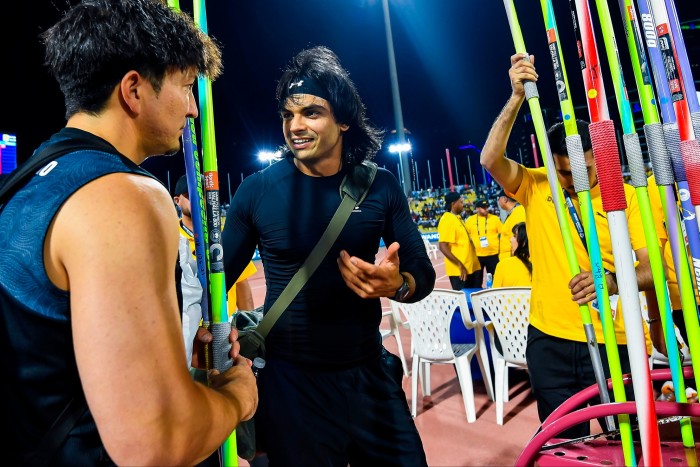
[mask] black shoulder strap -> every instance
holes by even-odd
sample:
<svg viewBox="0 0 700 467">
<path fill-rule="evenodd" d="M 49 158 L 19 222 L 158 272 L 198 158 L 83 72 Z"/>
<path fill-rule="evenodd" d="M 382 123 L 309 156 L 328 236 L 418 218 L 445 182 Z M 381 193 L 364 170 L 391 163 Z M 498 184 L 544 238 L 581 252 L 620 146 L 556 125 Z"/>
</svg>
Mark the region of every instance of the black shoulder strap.
<svg viewBox="0 0 700 467">
<path fill-rule="evenodd" d="M 356 201 L 356 205 L 360 205 L 366 196 L 377 172 L 377 165 L 369 161 L 364 161 L 360 164 L 356 165 L 346 176 L 340 188 L 340 195 L 342 199 L 344 193 L 349 195 L 352 199 Z"/>
<path fill-rule="evenodd" d="M 318 242 L 300 268 L 295 274 L 259 324 L 256 330 L 264 339 L 287 307 L 294 299 L 320 264 L 334 243 L 354 209 L 365 199 L 377 172 L 377 165 L 371 162 L 366 161 L 352 168 L 343 180 L 340 187 L 341 203 Z"/>
<path fill-rule="evenodd" d="M 0 187 L 0 207 L 13 195 L 40 169 L 52 161 L 62 156 L 75 151 L 83 149 L 97 149 L 115 153 L 115 149 L 105 141 L 104 147 L 99 147 L 99 143 L 95 144 L 94 142 L 88 145 L 84 142 L 79 142 L 72 139 L 64 139 L 48 145 L 33 154 L 25 163 L 21 165 L 6 178 Z"/>
</svg>

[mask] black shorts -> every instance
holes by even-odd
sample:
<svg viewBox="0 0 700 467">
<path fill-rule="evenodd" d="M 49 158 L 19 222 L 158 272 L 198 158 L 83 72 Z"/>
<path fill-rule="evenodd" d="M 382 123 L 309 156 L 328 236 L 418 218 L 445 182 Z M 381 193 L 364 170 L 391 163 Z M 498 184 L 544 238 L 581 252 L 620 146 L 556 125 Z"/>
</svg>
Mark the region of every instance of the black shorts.
<svg viewBox="0 0 700 467">
<path fill-rule="evenodd" d="M 382 348 L 381 354 L 364 364 L 344 370 L 328 371 L 306 369 L 288 362 L 270 359 L 259 376 L 259 406 L 256 416 L 256 428 L 260 433 L 271 466 L 332 466 L 345 467 L 349 465 L 416 466 L 427 466 L 423 445 L 411 415 L 402 385 L 403 372 L 400 359 Z"/>
<path fill-rule="evenodd" d="M 596 383 L 589 349 L 587 343 L 567 340 L 548 335 L 531 325 L 528 328 L 528 341 L 526 349 L 526 356 L 532 389 L 537 402 L 538 414 L 542 423 L 547 417 L 566 400 L 578 392 Z M 590 434 L 590 423 L 583 423 L 561 433 L 558 437 L 565 438 L 577 438 Z M 629 359 L 626 345 L 617 345 L 623 374 L 630 373 Z M 604 343 L 598 345 L 606 379 L 611 377 Z M 632 385 L 626 385 L 625 389 L 627 400 L 634 401 Z M 590 403 L 600 403 L 600 398 L 593 398 Z M 614 401 L 612 393 L 609 400 Z"/>
</svg>

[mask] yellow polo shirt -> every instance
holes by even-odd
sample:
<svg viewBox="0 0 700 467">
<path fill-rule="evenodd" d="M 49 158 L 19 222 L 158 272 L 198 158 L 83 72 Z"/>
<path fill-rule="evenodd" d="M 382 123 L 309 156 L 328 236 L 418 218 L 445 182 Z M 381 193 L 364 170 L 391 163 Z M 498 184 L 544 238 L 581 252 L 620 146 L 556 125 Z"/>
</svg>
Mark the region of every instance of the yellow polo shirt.
<svg viewBox="0 0 700 467">
<path fill-rule="evenodd" d="M 450 212 L 445 212 L 441 217 L 438 224 L 439 243 L 448 243 L 452 254 L 463 263 L 469 274 L 481 268 L 474 248 L 469 239 L 464 223 L 460 217 Z M 459 265 L 445 257 L 445 268 L 447 276 L 460 276 L 460 270 Z"/>
<path fill-rule="evenodd" d="M 494 273 L 492 287 L 530 287 L 532 284 L 530 273 L 524 263 L 517 257 L 510 256 L 499 260 Z"/>
<path fill-rule="evenodd" d="M 492 214 L 488 214 L 484 217 L 474 214 L 466 220 L 465 225 L 471 241 L 475 248 L 478 257 L 489 256 L 499 254 L 500 247 L 499 236 L 503 224 L 498 217 Z M 485 241 L 481 239 L 485 236 Z"/>
<path fill-rule="evenodd" d="M 511 257 L 511 248 L 510 239 L 512 235 L 512 230 L 515 225 L 521 222 L 526 222 L 525 208 L 519 204 L 513 208 L 513 209 L 503 223 L 501 230 L 500 243 L 499 260 L 503 260 Z"/>
<path fill-rule="evenodd" d="M 533 268 L 530 323 L 546 334 L 565 339 L 581 342 L 586 341 L 578 305 L 572 299 L 568 284 L 571 276 L 548 181 L 545 168 L 533 169 L 523 168 L 523 181 L 514 196 L 525 208 L 528 221 L 528 237 Z M 604 267 L 611 271 L 615 271 L 612 249 L 607 217 L 603 210 L 599 185 L 590 190 L 591 199 Z M 625 211 L 633 250 L 646 247 L 641 218 L 634 188 L 625 183 L 624 190 L 628 207 Z M 581 270 L 590 270 L 591 266 L 586 248 L 576 234 L 576 229 L 567 210 L 565 215 L 572 233 L 575 251 Z M 617 344 L 626 344 L 622 309 L 619 304 L 614 322 Z M 599 314 L 591 309 L 591 317 L 598 341 L 603 342 L 602 326 Z M 571 198 L 580 216 L 577 196 Z M 646 327 L 647 349 L 652 350 Z"/>
</svg>

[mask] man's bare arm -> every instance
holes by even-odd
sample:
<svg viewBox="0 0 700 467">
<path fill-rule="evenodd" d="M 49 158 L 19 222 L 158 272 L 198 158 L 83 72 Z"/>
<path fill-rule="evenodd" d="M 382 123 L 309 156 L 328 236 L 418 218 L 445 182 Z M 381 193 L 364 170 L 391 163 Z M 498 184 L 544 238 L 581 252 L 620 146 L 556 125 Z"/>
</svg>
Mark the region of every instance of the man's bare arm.
<svg viewBox="0 0 700 467">
<path fill-rule="evenodd" d="M 250 285 L 248 279 L 243 280 L 235 284 L 236 288 L 236 306 L 238 310 L 252 310 L 255 308 L 251 286 Z M 230 313 L 233 310 L 229 310 Z"/>
<path fill-rule="evenodd" d="M 520 165 L 505 156 L 506 147 L 516 118 L 525 98 L 523 82 L 527 80 L 536 81 L 537 75 L 531 62 L 526 61 L 521 53 L 511 56 L 511 66 L 509 73 L 512 89 L 512 94 L 493 124 L 481 154 L 480 161 L 482 165 L 504 189 L 512 193 L 518 189 L 522 180 L 522 171 Z"/>
<path fill-rule="evenodd" d="M 84 186 L 64 204 L 54 221 L 46 243 L 47 268 L 54 283 L 70 290 L 73 336 L 77 363 L 87 400 L 105 446 L 112 459 L 120 465 L 175 464 L 197 464 L 218 447 L 240 420 L 250 418 L 258 403 L 254 378 L 247 364 L 238 364 L 212 380 L 213 390 L 191 380 L 183 355 L 184 347 L 176 297 L 173 270 L 177 255 L 177 220 L 168 194 L 156 181 L 140 176 L 119 173 L 105 176 Z"/>
</svg>

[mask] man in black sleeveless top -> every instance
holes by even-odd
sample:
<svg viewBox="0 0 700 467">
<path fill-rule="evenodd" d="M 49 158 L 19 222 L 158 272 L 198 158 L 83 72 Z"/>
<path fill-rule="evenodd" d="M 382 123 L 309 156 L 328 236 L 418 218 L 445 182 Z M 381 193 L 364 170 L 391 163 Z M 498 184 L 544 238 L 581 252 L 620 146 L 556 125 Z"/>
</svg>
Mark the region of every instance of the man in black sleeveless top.
<svg viewBox="0 0 700 467">
<path fill-rule="evenodd" d="M 67 125 L 40 148 L 66 142 L 79 148 L 46 165 L 0 209 L 0 240 L 5 247 L 0 259 L 0 347 L 3 431 L 8 465 L 37 464 L 48 448 L 42 440 L 62 411 L 83 406 L 73 428 L 59 440 L 57 449 L 41 461 L 47 465 L 96 465 L 114 463 L 121 465 L 193 465 L 214 452 L 240 421 L 252 417 L 258 399 L 250 364 L 237 355 L 238 345 L 233 345 L 234 367 L 211 379 L 211 389 L 192 380 L 186 366 L 173 270 L 178 250 L 178 220 L 166 188 L 138 165 L 150 156 L 178 152 L 186 118 L 198 116 L 192 89 L 199 73 L 215 78 L 220 72 L 220 52 L 210 39 L 200 32 L 190 19 L 153 0 L 91 0 L 75 6 L 43 36 L 47 47 L 46 62 L 65 95 Z"/>
</svg>

